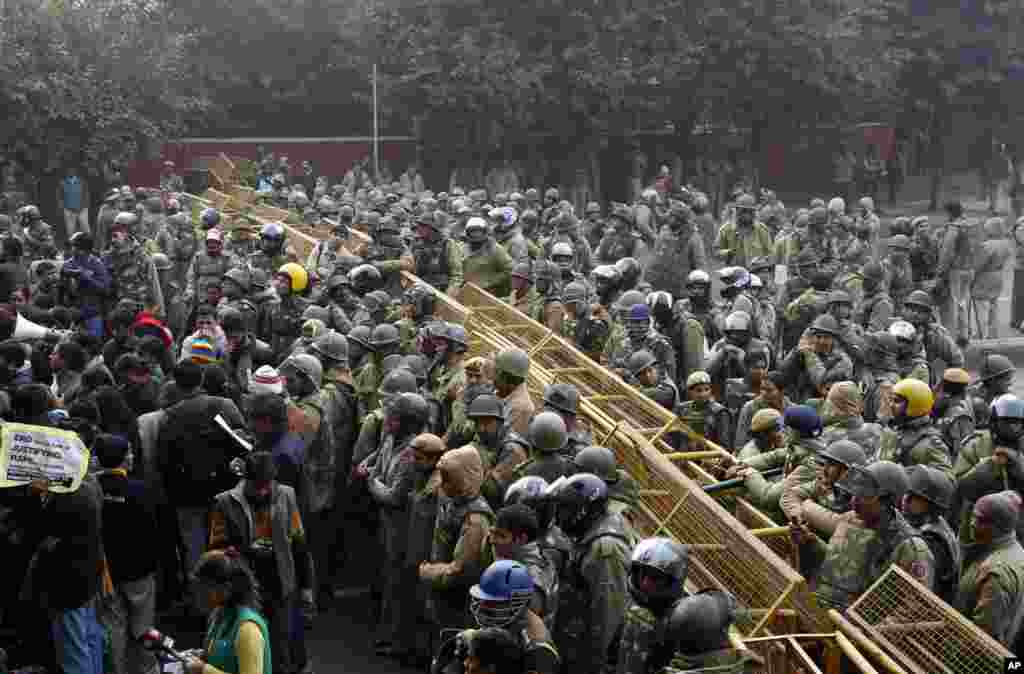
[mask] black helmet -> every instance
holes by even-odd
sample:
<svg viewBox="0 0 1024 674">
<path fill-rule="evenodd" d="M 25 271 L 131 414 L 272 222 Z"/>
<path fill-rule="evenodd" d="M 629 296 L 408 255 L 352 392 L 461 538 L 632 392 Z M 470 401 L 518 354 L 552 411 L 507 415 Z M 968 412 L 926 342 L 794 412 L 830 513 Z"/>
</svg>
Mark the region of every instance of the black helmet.
<svg viewBox="0 0 1024 674">
<path fill-rule="evenodd" d="M 666 641 L 674 645 L 674 651 L 687 655 L 695 655 L 725 648 L 728 643 L 728 631 L 736 617 L 737 609 L 737 600 L 730 593 L 718 590 L 706 590 L 683 599 L 676 604 L 669 619 L 666 634 Z"/>
<path fill-rule="evenodd" d="M 942 472 L 929 466 L 918 464 L 906 468 L 906 474 L 908 482 L 907 493 L 919 496 L 934 505 L 941 511 L 947 510 L 951 505 L 955 487 L 952 481 Z"/>
<path fill-rule="evenodd" d="M 365 294 L 377 289 L 381 286 L 383 279 L 379 270 L 371 264 L 363 264 L 356 267 L 349 272 L 349 279 L 352 285 L 354 291 L 358 294 Z"/>
<path fill-rule="evenodd" d="M 847 468 L 854 466 L 863 466 L 867 461 L 866 453 L 863 448 L 855 442 L 848 440 L 839 440 L 831 444 L 824 450 L 819 453 L 819 457 L 844 466 Z"/>
<path fill-rule="evenodd" d="M 429 419 L 429 406 L 426 400 L 416 392 L 404 392 L 396 395 L 388 413 L 398 418 L 403 428 L 404 434 L 421 432 Z"/>
<path fill-rule="evenodd" d="M 685 591 L 684 585 L 688 574 L 689 548 L 670 538 L 657 537 L 643 540 L 636 545 L 631 556 L 629 568 L 629 591 L 635 602 L 641 606 L 660 612 L 666 609 L 682 597 Z M 641 575 L 653 575 L 659 579 L 654 591 L 642 590 Z"/>
<path fill-rule="evenodd" d="M 611 449 L 599 446 L 588 446 L 578 452 L 573 460 L 573 464 L 580 473 L 590 473 L 596 475 L 607 483 L 616 483 L 619 478 L 616 458 Z"/>
<path fill-rule="evenodd" d="M 549 407 L 561 413 L 575 416 L 578 414 L 579 398 L 579 393 L 575 385 L 568 383 L 554 383 L 546 386 L 543 393 L 543 400 L 545 407 Z"/>
<path fill-rule="evenodd" d="M 485 394 L 479 396 L 472 401 L 466 413 L 467 418 L 493 418 L 504 419 L 504 407 L 502 401 L 494 395 Z"/>
<path fill-rule="evenodd" d="M 400 334 L 398 329 L 391 323 L 382 323 L 373 329 L 369 342 L 372 350 L 379 353 L 384 352 L 397 347 L 400 343 Z"/>
<path fill-rule="evenodd" d="M 534 510 L 538 517 L 539 526 L 541 531 L 546 531 L 550 525 L 553 517 L 553 507 L 546 495 L 549 485 L 546 480 L 538 476 L 526 476 L 515 481 L 507 489 L 504 496 L 504 505 L 523 504 Z"/>
<path fill-rule="evenodd" d="M 556 506 L 556 519 L 559 526 L 571 539 L 577 539 L 584 535 L 591 524 L 607 512 L 608 491 L 605 482 L 598 476 L 588 473 L 581 473 L 572 476 L 560 484 L 553 495 Z"/>
</svg>

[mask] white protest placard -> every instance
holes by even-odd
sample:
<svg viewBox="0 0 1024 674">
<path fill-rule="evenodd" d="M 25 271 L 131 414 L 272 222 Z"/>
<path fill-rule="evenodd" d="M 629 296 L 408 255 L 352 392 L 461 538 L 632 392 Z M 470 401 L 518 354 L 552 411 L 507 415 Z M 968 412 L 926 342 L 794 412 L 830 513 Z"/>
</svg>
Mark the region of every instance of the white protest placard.
<svg viewBox="0 0 1024 674">
<path fill-rule="evenodd" d="M 49 490 L 56 493 L 68 493 L 78 489 L 88 470 L 90 453 L 76 432 L 42 426 L 12 423 L 3 423 L 0 427 L 0 488 L 19 486 L 38 480 L 49 481 Z"/>
</svg>

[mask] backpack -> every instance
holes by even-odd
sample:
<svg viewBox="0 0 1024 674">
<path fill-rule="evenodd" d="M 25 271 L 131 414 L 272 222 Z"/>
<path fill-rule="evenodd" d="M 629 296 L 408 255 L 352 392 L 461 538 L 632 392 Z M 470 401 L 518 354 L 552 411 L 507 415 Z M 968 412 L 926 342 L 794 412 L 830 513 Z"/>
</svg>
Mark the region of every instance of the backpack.
<svg viewBox="0 0 1024 674">
<path fill-rule="evenodd" d="M 232 488 L 239 481 L 229 468 L 230 462 L 244 453 L 243 449 L 214 419 L 219 410 L 211 396 L 201 395 L 179 402 L 166 410 L 164 420 L 158 433 L 158 443 L 166 487 L 172 502 L 180 506 L 194 506 L 207 505 L 217 494 Z"/>
<path fill-rule="evenodd" d="M 966 260 L 972 268 L 976 267 L 983 257 L 983 245 L 986 239 L 983 229 L 983 225 L 977 218 L 965 218 L 951 225 L 957 228 L 957 235 L 955 245 L 956 254 L 959 259 Z"/>
</svg>

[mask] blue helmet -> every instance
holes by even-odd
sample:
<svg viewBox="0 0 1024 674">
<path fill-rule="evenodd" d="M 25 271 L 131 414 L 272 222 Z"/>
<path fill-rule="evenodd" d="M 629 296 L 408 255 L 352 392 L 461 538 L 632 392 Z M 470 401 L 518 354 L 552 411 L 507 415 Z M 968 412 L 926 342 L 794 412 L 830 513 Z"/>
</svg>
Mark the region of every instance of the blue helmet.
<svg viewBox="0 0 1024 674">
<path fill-rule="evenodd" d="M 812 408 L 806 405 L 797 405 L 786 409 L 784 413 L 784 424 L 789 427 L 797 431 L 801 437 L 815 437 L 821 434 L 822 430 L 822 420 L 816 411 Z"/>
<path fill-rule="evenodd" d="M 470 588 L 470 610 L 480 627 L 505 627 L 516 621 L 525 611 L 533 595 L 534 583 L 527 568 L 521 563 L 510 560 L 498 560 L 490 565 L 482 574 L 479 583 Z"/>
<path fill-rule="evenodd" d="M 554 513 L 553 504 L 547 493 L 550 484 L 543 478 L 538 476 L 525 476 L 512 483 L 507 489 L 504 496 L 504 505 L 522 504 L 532 509 L 538 517 L 538 523 L 541 531 L 547 531 L 553 518 Z"/>
<path fill-rule="evenodd" d="M 1013 394 L 1007 393 L 996 398 L 990 405 L 990 415 L 989 428 L 995 439 L 1002 444 L 1015 448 L 1024 430 L 1024 400 Z"/>
<path fill-rule="evenodd" d="M 201 223 L 204 228 L 212 228 L 220 224 L 221 218 L 220 212 L 216 209 L 211 207 L 202 210 L 200 219 Z"/>
</svg>

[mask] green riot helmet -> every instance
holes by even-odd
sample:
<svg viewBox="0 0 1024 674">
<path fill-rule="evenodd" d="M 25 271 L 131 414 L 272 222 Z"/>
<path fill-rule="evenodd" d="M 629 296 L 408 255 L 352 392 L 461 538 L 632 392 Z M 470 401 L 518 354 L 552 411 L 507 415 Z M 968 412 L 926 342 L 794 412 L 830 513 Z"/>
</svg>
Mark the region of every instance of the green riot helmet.
<svg viewBox="0 0 1024 674">
<path fill-rule="evenodd" d="M 605 483 L 610 484 L 616 483 L 619 479 L 617 460 L 611 449 L 599 446 L 588 446 L 578 452 L 573 460 L 576 470 L 581 473 L 591 473 L 601 478 Z"/>
<path fill-rule="evenodd" d="M 955 487 L 954 483 L 941 471 L 923 464 L 918 464 L 906 468 L 906 473 L 908 484 L 907 494 L 918 496 L 926 500 L 941 513 L 946 511 L 952 503 Z"/>
<path fill-rule="evenodd" d="M 840 440 L 830 444 L 826 449 L 819 453 L 819 457 L 848 468 L 855 466 L 861 466 L 867 464 L 867 456 L 864 449 L 858 444 L 850 440 Z"/>
<path fill-rule="evenodd" d="M 528 354 L 520 349 L 511 349 L 500 352 L 495 359 L 495 375 L 512 377 L 521 381 L 525 381 L 528 376 L 530 363 Z"/>
<path fill-rule="evenodd" d="M 634 352 L 628 359 L 626 368 L 631 376 L 636 377 L 643 371 L 658 364 L 657 358 L 651 352 L 641 349 Z"/>
<path fill-rule="evenodd" d="M 531 419 L 527 433 L 527 438 L 535 449 L 542 454 L 550 454 L 558 452 L 565 446 L 567 439 L 567 431 L 563 420 L 560 415 L 554 412 L 540 412 Z"/>
<path fill-rule="evenodd" d="M 312 351 L 324 361 L 336 367 L 349 368 L 349 350 L 348 341 L 345 336 L 332 330 L 328 332 L 314 341 L 311 347 Z"/>
<path fill-rule="evenodd" d="M 909 488 L 909 482 L 904 466 L 888 461 L 877 461 L 866 466 L 852 466 L 846 476 L 842 481 L 840 486 L 848 493 L 855 497 L 876 497 L 887 499 L 891 505 L 898 507 Z"/>
<path fill-rule="evenodd" d="M 383 323 L 373 328 L 369 341 L 371 349 L 378 354 L 389 354 L 394 352 L 400 344 L 400 334 L 398 329 L 391 323 Z"/>
<path fill-rule="evenodd" d="M 493 395 L 487 394 L 483 394 L 474 399 L 470 404 L 466 414 L 467 418 L 471 419 L 484 418 L 491 418 L 504 419 L 505 413 L 504 406 L 501 400 Z"/>
<path fill-rule="evenodd" d="M 706 590 L 684 598 L 675 604 L 669 617 L 666 633 L 666 642 L 672 644 L 673 650 L 685 656 L 695 656 L 728 647 L 728 632 L 738 612 L 738 604 L 734 596 L 727 592 L 716 590 Z"/>
</svg>

